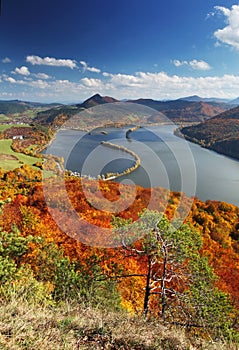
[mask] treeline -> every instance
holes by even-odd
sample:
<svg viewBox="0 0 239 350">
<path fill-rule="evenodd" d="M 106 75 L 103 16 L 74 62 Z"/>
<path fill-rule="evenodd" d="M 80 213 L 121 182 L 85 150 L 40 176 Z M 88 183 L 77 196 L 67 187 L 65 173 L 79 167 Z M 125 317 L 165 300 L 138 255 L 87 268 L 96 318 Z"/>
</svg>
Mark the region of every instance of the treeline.
<svg viewBox="0 0 239 350">
<path fill-rule="evenodd" d="M 233 109 L 213 118 L 194 126 L 181 128 L 180 130 L 185 137 L 188 140 L 199 144 L 204 147 L 211 149 L 215 151 L 237 159 L 239 159 L 238 144 L 239 146 L 239 111 L 238 107 Z"/>
</svg>

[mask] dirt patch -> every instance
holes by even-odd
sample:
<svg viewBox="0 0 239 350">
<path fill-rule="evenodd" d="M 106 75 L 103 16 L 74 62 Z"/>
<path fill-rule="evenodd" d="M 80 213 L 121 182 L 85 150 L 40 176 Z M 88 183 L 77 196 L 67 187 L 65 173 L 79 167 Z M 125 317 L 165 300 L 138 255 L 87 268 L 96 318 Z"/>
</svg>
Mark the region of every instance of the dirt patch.
<svg viewBox="0 0 239 350">
<path fill-rule="evenodd" d="M 18 160 L 18 158 L 16 156 L 7 154 L 1 154 L 0 152 L 0 160 Z"/>
</svg>

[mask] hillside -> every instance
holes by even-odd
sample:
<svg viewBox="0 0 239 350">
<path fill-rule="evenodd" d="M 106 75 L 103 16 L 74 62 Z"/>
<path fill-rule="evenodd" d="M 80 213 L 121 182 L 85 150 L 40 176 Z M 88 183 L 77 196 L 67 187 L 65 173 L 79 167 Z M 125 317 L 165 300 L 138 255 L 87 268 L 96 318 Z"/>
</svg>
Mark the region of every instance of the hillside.
<svg viewBox="0 0 239 350">
<path fill-rule="evenodd" d="M 171 120 L 175 122 L 194 122 L 203 121 L 216 115 L 230 108 L 224 103 L 211 102 L 195 101 L 189 101 L 181 99 L 169 101 L 157 101 L 149 99 L 140 99 L 138 100 L 129 101 L 131 102 L 145 105 L 163 113 Z"/>
<path fill-rule="evenodd" d="M 144 117 L 143 108 L 148 107 L 160 112 L 175 123 L 186 122 L 196 122 L 204 120 L 224 111 L 229 108 L 225 103 L 210 102 L 206 103 L 201 101 L 195 102 L 181 100 L 169 101 L 158 101 L 150 99 L 139 99 L 137 100 L 128 100 L 124 102 L 125 104 L 130 103 L 128 108 L 132 110 L 133 119 L 126 118 L 121 122 L 126 123 L 153 123 L 162 121 L 161 117 L 154 114 L 146 120 Z M 44 111 L 37 114 L 36 122 L 45 125 L 50 125 L 57 128 L 74 115 L 80 114 L 78 121 L 83 129 L 100 126 L 111 123 L 118 123 L 122 119 L 114 113 L 108 116 L 101 112 L 105 104 L 118 102 L 120 102 L 112 97 L 106 96 L 102 97 L 98 93 L 82 103 L 69 106 L 62 106 Z M 96 112 L 94 116 L 89 113 L 86 118 L 81 112 L 89 108 L 95 107 L 99 106 L 103 107 L 97 111 L 99 114 L 98 116 Z M 132 105 L 133 104 L 137 104 L 134 112 Z"/>
<path fill-rule="evenodd" d="M 100 350 L 104 349 L 121 350 L 224 350 L 237 350 L 236 344 L 229 344 L 223 341 L 218 341 L 214 342 L 198 338 L 188 335 L 183 327 L 172 327 L 165 325 L 157 320 L 151 319 L 146 321 L 144 317 L 137 316 L 133 316 L 125 312 L 107 310 L 102 308 L 100 305 L 94 308 L 92 306 L 78 305 L 69 302 L 65 304 L 62 303 L 56 307 L 31 304 L 24 300 L 25 295 L 18 296 L 18 300 L 14 299 L 7 303 L 1 303 L 0 310 L 0 343 L 1 349 L 8 350 L 30 350 L 34 349 L 43 350 Z"/>
<path fill-rule="evenodd" d="M 0 100 L 0 114 L 2 114 L 9 115 L 17 113 L 21 113 L 27 110 L 35 108 L 51 108 L 55 106 L 57 104 L 51 103 L 53 104 L 47 104 L 35 102 L 29 102 L 17 100 Z"/>
<path fill-rule="evenodd" d="M 230 104 L 233 105 L 237 105 L 238 107 L 239 103 L 239 97 L 238 97 L 235 99 L 230 101 Z"/>
<path fill-rule="evenodd" d="M 111 97 L 107 96 L 102 97 L 101 95 L 97 94 L 95 94 L 95 95 L 86 100 L 81 104 L 77 105 L 78 107 L 87 108 L 95 107 L 95 106 L 107 103 L 110 103 L 119 102 L 119 101 Z"/>
<path fill-rule="evenodd" d="M 191 95 L 193 96 L 189 96 L 181 98 L 180 99 L 180 100 L 196 102 L 202 101 L 203 102 L 208 102 L 229 103 L 230 105 L 231 101 L 227 99 L 217 98 L 212 98 L 214 97 L 208 98 L 203 98 L 197 95 Z"/>
<path fill-rule="evenodd" d="M 195 142 L 205 147 L 226 155 L 234 158 L 239 159 L 239 107 L 235 107 L 208 120 L 203 123 L 194 126 L 182 128 L 181 131 L 188 140 Z"/>
<path fill-rule="evenodd" d="M 171 232 L 168 220 L 173 217 L 178 205 L 187 206 L 188 199 L 182 194 L 158 188 L 146 189 L 137 186 L 132 193 L 132 186 L 108 182 L 84 180 L 69 176 L 65 176 L 64 187 L 58 180 L 48 178 L 43 188 L 40 171 L 34 171 L 27 165 L 13 171 L 0 172 L 0 243 L 1 254 L 0 265 L 1 296 L 0 343 L 5 349 L 20 348 L 24 338 L 24 349 L 43 348 L 48 340 L 54 349 L 63 349 L 62 344 L 69 344 L 69 348 L 96 349 L 165 349 L 215 349 L 206 339 L 211 339 L 222 349 L 238 349 L 229 342 L 237 339 L 238 327 L 239 292 L 238 288 L 239 272 L 239 208 L 225 203 L 211 201 L 203 202 L 195 199 L 184 225 Z M 103 248 L 91 244 L 93 238 L 103 243 L 103 230 L 117 228 L 116 243 L 121 236 L 125 239 L 124 228 L 129 235 L 120 246 Z M 130 204 L 112 219 L 112 210 L 101 210 L 102 195 L 113 207 L 118 198 L 129 199 Z M 63 200 L 66 190 L 69 203 L 81 219 L 72 221 L 68 214 L 68 202 Z M 129 243 L 140 226 L 144 234 L 135 242 Z M 143 212 L 147 221 L 138 223 L 139 213 L 150 206 L 151 211 Z M 151 232 L 152 236 L 146 232 L 154 217 L 157 221 Z M 145 305 L 148 277 L 151 281 L 146 310 Z M 129 219 L 133 219 L 132 228 L 128 231 Z M 46 189 L 52 200 L 46 202 Z M 158 222 L 161 211 L 166 215 Z M 167 250 L 165 256 L 162 247 Z M 164 262 L 166 270 L 162 269 Z M 165 284 L 159 283 L 163 279 Z"/>
</svg>

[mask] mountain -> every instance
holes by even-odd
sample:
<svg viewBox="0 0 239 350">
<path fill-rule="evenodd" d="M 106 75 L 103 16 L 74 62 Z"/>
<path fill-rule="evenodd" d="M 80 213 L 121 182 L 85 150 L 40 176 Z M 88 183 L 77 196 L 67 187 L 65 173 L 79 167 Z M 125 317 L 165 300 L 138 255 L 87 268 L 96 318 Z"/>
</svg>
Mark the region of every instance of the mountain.
<svg viewBox="0 0 239 350">
<path fill-rule="evenodd" d="M 94 107 L 101 104 L 110 103 L 119 102 L 119 101 L 111 97 L 107 96 L 102 97 L 101 95 L 97 94 L 95 94 L 95 95 L 86 100 L 81 104 L 76 105 L 79 106 L 83 108 L 89 108 Z"/>
<path fill-rule="evenodd" d="M 185 136 L 189 140 L 197 143 L 205 147 L 226 155 L 234 158 L 239 159 L 239 107 L 235 107 L 231 109 L 212 118 L 207 120 L 203 123 L 189 127 L 182 128 L 181 131 Z"/>
<path fill-rule="evenodd" d="M 59 103 L 57 104 L 52 103 L 52 104 L 41 103 L 35 102 L 31 102 L 16 100 L 0 100 L 0 114 L 11 115 L 9 114 L 21 113 L 29 109 L 38 108 L 50 108 L 60 104 Z"/>
<path fill-rule="evenodd" d="M 230 101 L 229 103 L 232 105 L 239 105 L 239 97 L 235 99 Z"/>
<path fill-rule="evenodd" d="M 178 123 L 183 122 L 200 122 L 212 117 L 224 111 L 229 108 L 226 103 L 219 103 L 213 102 L 207 103 L 199 101 L 199 102 L 186 101 L 182 100 L 160 101 L 149 99 L 145 99 L 141 98 L 136 100 L 128 100 L 123 103 L 130 103 L 149 107 L 164 114 L 168 118 L 174 122 Z M 95 95 L 86 100 L 82 103 L 72 105 L 55 107 L 46 111 L 42 111 L 37 114 L 36 122 L 45 125 L 50 125 L 57 128 L 74 115 L 76 115 L 81 112 L 92 107 L 101 106 L 105 104 L 119 102 L 121 102 L 112 97 L 95 94 Z M 78 120 L 79 126 L 83 127 L 83 129 L 89 129 L 89 127 L 94 126 L 94 120 L 97 120 L 95 127 L 104 125 L 110 123 L 119 123 L 119 115 L 115 115 L 111 117 L 103 114 L 99 115 L 98 116 L 95 110 L 94 119 L 92 115 L 84 116 L 80 115 L 81 119 Z M 136 114 L 141 109 L 140 117 L 131 119 L 131 123 L 139 122 L 140 123 L 159 123 L 162 119 L 159 114 L 158 116 L 152 113 L 154 115 L 146 120 L 143 116 L 143 107 L 138 106 L 133 109 L 131 104 L 128 109 L 132 109 L 132 114 Z M 130 119 L 126 117 L 120 122 L 124 123 L 130 123 Z"/>
<path fill-rule="evenodd" d="M 96 94 L 81 103 L 69 105 L 57 106 L 53 108 L 46 111 L 42 111 L 37 114 L 35 121 L 40 124 L 45 125 L 50 125 L 54 127 L 57 127 L 61 125 L 70 118 L 75 115 L 81 112 L 85 109 L 87 109 L 108 103 L 120 102 L 112 97 L 106 96 L 102 97 L 100 94 Z"/>
<path fill-rule="evenodd" d="M 149 107 L 158 111 L 164 111 L 168 110 L 181 109 L 187 107 L 192 104 L 191 102 L 179 100 L 159 101 L 157 100 L 140 98 L 140 99 L 133 100 L 129 100 L 126 102 L 141 104 Z"/>
<path fill-rule="evenodd" d="M 133 103 L 142 104 L 159 111 L 164 114 L 171 120 L 177 123 L 180 122 L 196 122 L 203 121 L 216 115 L 223 112 L 229 108 L 225 103 L 206 102 L 198 101 L 199 102 L 188 101 L 181 99 L 166 101 L 158 101 L 150 99 L 140 99 L 134 100 L 127 101 Z"/>
<path fill-rule="evenodd" d="M 194 102 L 208 102 L 225 103 L 230 103 L 230 101 L 229 99 L 215 98 L 214 97 L 208 98 L 203 98 L 197 95 L 192 95 L 194 96 L 191 96 L 180 98 L 180 100 Z"/>
</svg>

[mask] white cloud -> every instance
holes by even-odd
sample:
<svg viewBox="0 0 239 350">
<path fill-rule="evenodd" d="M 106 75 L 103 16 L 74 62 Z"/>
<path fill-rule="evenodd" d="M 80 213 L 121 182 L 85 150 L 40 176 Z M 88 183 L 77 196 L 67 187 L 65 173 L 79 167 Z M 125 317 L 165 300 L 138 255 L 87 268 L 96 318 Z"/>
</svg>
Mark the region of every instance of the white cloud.
<svg viewBox="0 0 239 350">
<path fill-rule="evenodd" d="M 172 61 L 175 66 L 178 67 L 182 66 L 186 64 L 187 66 L 188 62 L 186 61 L 182 61 L 175 59 Z"/>
<path fill-rule="evenodd" d="M 35 75 L 37 78 L 46 80 L 51 78 L 52 77 L 44 73 L 37 73 L 39 74 L 35 74 Z"/>
<path fill-rule="evenodd" d="M 10 76 L 8 76 L 4 74 L 2 77 L 5 82 L 8 82 L 12 84 L 25 85 L 29 85 L 29 82 L 32 80 L 27 79 L 25 80 L 18 80 Z M 25 79 L 25 77 L 23 78 Z"/>
<path fill-rule="evenodd" d="M 83 83 L 86 87 L 95 88 L 101 88 L 102 86 L 102 81 L 99 79 L 88 78 L 86 77 L 81 79 L 81 83 Z"/>
<path fill-rule="evenodd" d="M 101 71 L 100 69 L 93 67 L 88 67 L 87 70 L 91 72 L 98 73 L 102 72 Z"/>
<path fill-rule="evenodd" d="M 16 83 L 17 82 L 14 78 L 10 77 L 6 77 L 5 80 L 6 81 L 10 83 Z"/>
<path fill-rule="evenodd" d="M 32 55 L 26 57 L 26 62 L 28 62 L 32 64 L 33 65 L 43 65 L 59 67 L 67 67 L 73 69 L 73 68 L 77 68 L 77 64 L 75 60 L 67 59 L 58 59 L 51 57 L 46 57 L 42 58 L 38 56 L 34 55 Z"/>
<path fill-rule="evenodd" d="M 181 67 L 180 66 L 186 65 L 190 67 L 195 70 L 201 70 L 205 71 L 206 70 L 210 70 L 211 68 L 211 67 L 206 61 L 193 59 L 194 60 L 189 61 L 183 60 L 185 61 L 181 61 L 176 59 L 171 62 L 177 67 Z"/>
<path fill-rule="evenodd" d="M 224 28 L 216 30 L 214 33 L 215 38 L 218 40 L 218 43 L 222 43 L 231 46 L 237 50 L 239 50 L 239 5 L 233 5 L 230 9 L 220 6 L 215 6 L 216 11 L 223 14 L 226 18 L 226 25 Z"/>
<path fill-rule="evenodd" d="M 80 63 L 83 67 L 83 72 L 88 71 L 96 73 L 100 73 L 101 71 L 100 69 L 93 67 L 88 66 L 88 64 L 84 61 L 80 61 Z"/>
<path fill-rule="evenodd" d="M 49 88 L 50 86 L 45 80 L 37 79 L 39 80 L 29 82 L 28 85 L 35 88 L 44 89 Z"/>
<path fill-rule="evenodd" d="M 106 81 L 98 80 L 87 80 L 88 87 L 95 91 L 95 87 L 104 94 L 108 94 L 119 99 L 122 98 L 136 98 L 143 97 L 157 99 L 172 99 L 181 97 L 187 95 L 192 95 L 196 94 L 205 97 L 214 97 L 230 98 L 234 96 L 237 96 L 239 88 L 239 76 L 229 75 L 225 75 L 221 77 L 210 76 L 204 77 L 183 77 L 176 75 L 169 75 L 164 72 L 155 73 L 139 72 L 133 75 L 121 74 L 111 74 Z"/>
<path fill-rule="evenodd" d="M 10 63 L 11 61 L 11 59 L 7 57 L 6 56 L 3 60 L 2 58 L 2 63 Z"/>
<path fill-rule="evenodd" d="M 23 66 L 19 68 L 17 67 L 14 72 L 21 75 L 28 76 L 30 75 L 30 72 L 28 68 L 29 67 Z"/>
<path fill-rule="evenodd" d="M 206 70 L 210 70 L 211 68 L 211 66 L 206 62 L 202 60 L 198 61 L 200 60 L 193 59 L 195 60 L 191 60 L 188 64 L 194 69 L 197 70 L 201 70 L 205 71 Z"/>
<path fill-rule="evenodd" d="M 239 87 L 239 75 L 209 76 L 198 77 L 188 76 L 170 75 L 164 72 L 151 73 L 147 72 L 138 72 L 134 74 L 108 74 L 100 79 L 96 79 L 85 77 L 78 82 L 74 82 L 66 79 L 58 80 L 50 79 L 46 80 L 42 79 L 29 80 L 29 78 L 22 80 L 4 75 L 1 76 L 3 82 L 7 82 L 17 86 L 21 86 L 21 91 L 15 97 L 20 99 L 21 94 L 25 93 L 25 98 L 31 100 L 52 102 L 53 101 L 74 101 L 78 102 L 98 92 L 102 95 L 108 95 L 120 99 L 136 99 L 141 97 L 146 98 L 150 98 L 158 100 L 179 98 L 188 95 L 198 95 L 204 97 L 216 97 L 233 99 L 238 95 Z M 11 92 L 14 92 L 12 87 Z"/>
</svg>

